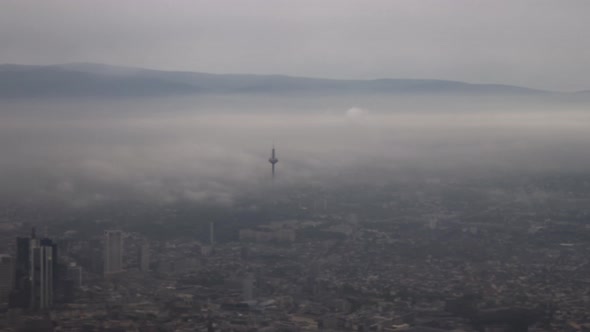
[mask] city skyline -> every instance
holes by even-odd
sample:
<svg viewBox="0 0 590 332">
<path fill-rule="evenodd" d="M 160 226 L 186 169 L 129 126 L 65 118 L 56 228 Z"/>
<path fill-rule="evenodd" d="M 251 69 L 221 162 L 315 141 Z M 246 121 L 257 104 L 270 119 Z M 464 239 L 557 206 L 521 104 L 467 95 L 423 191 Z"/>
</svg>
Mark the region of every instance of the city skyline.
<svg viewBox="0 0 590 332">
<path fill-rule="evenodd" d="M 267 332 L 583 332 L 590 326 L 590 135 L 590 44 L 590 1 L 357 0 L 0 0 L 0 281 L 0 332 L 104 332 L 254 331 Z"/>
</svg>

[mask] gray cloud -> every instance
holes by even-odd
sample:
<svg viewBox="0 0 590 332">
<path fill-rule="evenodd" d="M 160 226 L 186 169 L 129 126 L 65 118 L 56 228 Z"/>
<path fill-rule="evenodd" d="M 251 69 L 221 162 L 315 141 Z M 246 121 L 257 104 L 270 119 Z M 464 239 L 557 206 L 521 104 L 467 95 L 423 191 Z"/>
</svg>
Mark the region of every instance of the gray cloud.
<svg viewBox="0 0 590 332">
<path fill-rule="evenodd" d="M 41 64 L 83 61 L 173 69 L 224 73 L 233 72 L 267 73 L 346 78 L 398 77 L 452 79 L 473 82 L 496 82 L 560 90 L 590 89 L 590 79 L 582 70 L 590 66 L 590 24 L 586 17 L 590 7 L 588 1 L 493 1 L 447 0 L 443 1 L 335 0 L 314 1 L 260 0 L 241 1 L 137 0 L 118 1 L 66 0 L 3 0 L 0 12 L 0 62 Z"/>
<path fill-rule="evenodd" d="M 0 126 L 0 196 L 22 201 L 53 201 L 76 207 L 84 207 L 126 199 L 153 201 L 165 204 L 179 201 L 204 202 L 224 206 L 230 205 L 244 191 L 260 189 L 269 184 L 270 167 L 267 160 L 272 142 L 277 143 L 279 183 L 292 184 L 344 182 L 350 179 L 368 182 L 377 179 L 382 183 L 405 176 L 418 169 L 435 177 L 444 174 L 500 174 L 507 172 L 526 175 L 557 170 L 567 173 L 586 170 L 590 165 L 587 142 L 590 138 L 589 113 L 574 109 L 566 110 L 567 105 L 541 106 L 504 103 L 501 109 L 490 111 L 465 102 L 444 106 L 440 103 L 405 105 L 397 98 L 373 104 L 359 100 L 344 107 L 337 106 L 342 100 L 308 100 L 305 106 L 297 105 L 298 99 L 282 98 L 275 103 L 296 108 L 279 111 L 267 98 L 228 97 L 222 100 L 200 97 L 178 101 L 163 100 L 104 102 L 60 102 L 52 101 L 3 103 Z"/>
</svg>

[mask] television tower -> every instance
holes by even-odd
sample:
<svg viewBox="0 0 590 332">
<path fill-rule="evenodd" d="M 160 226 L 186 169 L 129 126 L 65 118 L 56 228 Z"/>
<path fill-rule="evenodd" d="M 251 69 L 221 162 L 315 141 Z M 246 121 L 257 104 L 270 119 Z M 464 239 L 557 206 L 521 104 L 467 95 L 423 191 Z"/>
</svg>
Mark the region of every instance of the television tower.
<svg viewBox="0 0 590 332">
<path fill-rule="evenodd" d="M 269 161 L 272 165 L 272 178 L 274 181 L 275 175 L 275 164 L 278 163 L 278 160 L 275 155 L 275 149 L 274 144 L 272 150 L 271 154 L 271 158 L 270 156 Z"/>
</svg>

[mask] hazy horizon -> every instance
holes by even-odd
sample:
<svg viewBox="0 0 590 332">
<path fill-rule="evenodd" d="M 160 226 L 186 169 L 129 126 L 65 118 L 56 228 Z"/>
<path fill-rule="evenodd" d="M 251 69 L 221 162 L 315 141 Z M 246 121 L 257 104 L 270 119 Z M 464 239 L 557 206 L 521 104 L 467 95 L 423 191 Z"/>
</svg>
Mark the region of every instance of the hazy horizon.
<svg viewBox="0 0 590 332">
<path fill-rule="evenodd" d="M 581 69 L 590 66 L 586 41 L 590 25 L 585 17 L 590 5 L 583 1 L 554 2 L 550 1 L 535 1 L 474 3 L 470 1 L 360 1 L 356 0 L 300 1 L 295 2 L 258 0 L 252 2 L 220 1 L 103 1 L 99 2 L 63 0 L 49 2 L 37 0 L 5 0 L 0 15 L 0 43 L 3 47 L 0 63 L 46 64 L 80 62 L 93 62 L 126 65 L 168 70 L 181 70 L 222 73 L 282 74 L 296 76 L 360 79 L 384 77 L 403 78 L 433 78 L 480 83 L 499 83 L 560 91 L 590 90 L 590 80 Z"/>
<path fill-rule="evenodd" d="M 473 109 L 478 104 L 456 101 L 445 106 L 438 103 L 404 104 L 394 98 L 371 104 L 331 99 L 309 100 L 303 105 L 295 98 L 270 99 L 261 97 L 219 97 L 215 98 L 160 99 L 113 101 L 48 101 L 3 103 L 0 144 L 5 156 L 0 164 L 2 185 L 0 191 L 4 197 L 26 197 L 30 201 L 48 199 L 59 204 L 81 206 L 103 204 L 125 198 L 164 202 L 188 199 L 229 204 L 244 191 L 261 189 L 270 183 L 270 166 L 267 161 L 273 141 L 276 146 L 279 160 L 277 167 L 277 182 L 288 186 L 299 184 L 328 186 L 347 182 L 350 174 L 354 174 L 354 181 L 370 184 L 397 182 L 405 178 L 435 178 L 456 177 L 491 179 L 519 175 L 584 173 L 590 165 L 585 141 L 590 140 L 590 114 L 579 108 L 568 108 L 558 104 L 541 107 L 504 103 L 498 108 Z M 279 112 L 276 107 L 286 105 Z"/>
<path fill-rule="evenodd" d="M 590 67 L 590 1 L 359 0 L 0 0 L 0 331 L 24 331 L 413 331 L 468 332 L 479 331 L 544 332 L 586 330 L 589 320 L 590 278 L 590 77 L 585 70 Z"/>
</svg>

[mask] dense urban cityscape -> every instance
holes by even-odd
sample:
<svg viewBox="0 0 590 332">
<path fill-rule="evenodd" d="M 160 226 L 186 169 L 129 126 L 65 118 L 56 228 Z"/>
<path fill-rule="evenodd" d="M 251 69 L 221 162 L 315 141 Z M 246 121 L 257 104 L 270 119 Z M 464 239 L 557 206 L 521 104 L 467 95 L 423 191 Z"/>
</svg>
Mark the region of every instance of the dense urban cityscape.
<svg viewBox="0 0 590 332">
<path fill-rule="evenodd" d="M 590 332 L 590 74 L 590 1 L 504 0 L 85 0 L 0 0 L 0 332 Z"/>
<path fill-rule="evenodd" d="M 483 178 L 461 179 L 424 178 L 420 181 L 395 181 L 385 185 L 340 184 L 333 190 L 317 185 L 288 187 L 273 179 L 263 191 L 232 207 L 233 213 L 188 211 L 186 206 L 152 208 L 130 205 L 122 215 L 72 227 L 57 223 L 45 226 L 43 233 L 27 222 L 2 222 L 2 250 L 2 331 L 450 331 L 587 331 L 590 273 L 588 236 L 590 229 L 583 221 L 590 215 L 586 197 L 590 182 L 584 177 L 541 177 L 506 179 L 504 183 Z M 158 231 L 157 225 L 170 229 L 166 235 Z M 155 231 L 141 233 L 153 222 Z M 511 191 L 521 199 L 505 194 Z"/>
</svg>

